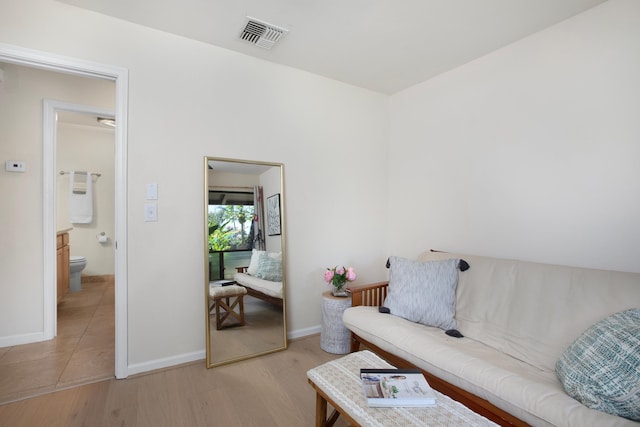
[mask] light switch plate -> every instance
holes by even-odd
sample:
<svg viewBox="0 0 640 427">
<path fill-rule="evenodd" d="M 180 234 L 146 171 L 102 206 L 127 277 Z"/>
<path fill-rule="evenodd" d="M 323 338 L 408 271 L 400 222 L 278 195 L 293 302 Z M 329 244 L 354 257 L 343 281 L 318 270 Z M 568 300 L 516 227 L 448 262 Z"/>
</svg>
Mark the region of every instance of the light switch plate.
<svg viewBox="0 0 640 427">
<path fill-rule="evenodd" d="M 144 218 L 145 222 L 153 222 L 157 221 L 157 205 L 154 203 L 145 203 L 144 210 Z"/>
<path fill-rule="evenodd" d="M 157 200 L 158 198 L 158 187 L 157 183 L 148 183 L 146 186 L 146 199 L 149 200 Z"/>
</svg>

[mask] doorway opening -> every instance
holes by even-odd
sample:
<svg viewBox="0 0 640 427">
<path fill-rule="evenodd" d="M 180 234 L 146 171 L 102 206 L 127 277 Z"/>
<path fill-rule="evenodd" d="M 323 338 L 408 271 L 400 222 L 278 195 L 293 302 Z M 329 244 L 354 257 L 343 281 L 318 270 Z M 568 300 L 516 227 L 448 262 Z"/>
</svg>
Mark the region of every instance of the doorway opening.
<svg viewBox="0 0 640 427">
<path fill-rule="evenodd" d="M 126 69 L 7 45 L 0 44 L 0 62 L 18 65 L 70 75 L 113 81 L 115 85 L 115 107 L 112 114 L 118 124 L 115 130 L 114 206 L 115 226 L 113 235 L 114 251 L 115 354 L 115 378 L 126 378 L 128 374 L 127 347 L 127 229 L 126 224 L 127 202 L 126 198 L 127 168 L 126 148 L 128 73 Z M 44 266 L 42 279 L 43 325 L 41 333 L 30 334 L 22 343 L 41 341 L 53 338 L 56 332 L 56 279 L 57 267 L 56 258 L 55 185 L 55 145 L 46 139 L 53 134 L 50 123 L 55 123 L 55 108 L 43 108 L 43 121 L 42 204 L 42 234 Z"/>
<path fill-rule="evenodd" d="M 114 127 L 103 125 L 98 119 L 110 119 L 115 123 L 113 111 L 83 105 L 69 104 L 47 99 L 42 107 L 46 110 L 54 109 L 46 117 L 56 117 L 55 121 L 44 126 L 54 132 L 44 142 L 55 145 L 55 222 L 57 226 L 57 257 L 56 334 L 57 348 L 65 349 L 56 353 L 60 362 L 67 361 L 56 383 L 55 389 L 111 378 L 115 375 L 115 362 L 114 234 L 115 230 L 114 205 L 115 196 L 114 187 Z M 99 87 L 92 91 L 111 102 L 112 91 L 101 91 Z"/>
</svg>

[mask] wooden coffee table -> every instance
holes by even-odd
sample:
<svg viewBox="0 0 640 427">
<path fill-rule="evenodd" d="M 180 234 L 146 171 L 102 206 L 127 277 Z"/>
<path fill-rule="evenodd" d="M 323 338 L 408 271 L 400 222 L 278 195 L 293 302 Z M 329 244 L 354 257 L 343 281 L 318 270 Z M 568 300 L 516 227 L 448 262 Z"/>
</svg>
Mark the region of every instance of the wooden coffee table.
<svg viewBox="0 0 640 427">
<path fill-rule="evenodd" d="M 347 355 L 314 368 L 307 372 L 308 381 L 316 392 L 316 427 L 331 427 L 341 414 L 352 426 L 382 426 L 386 427 L 431 426 L 498 426 L 496 424 L 448 397 L 434 390 L 437 398 L 437 407 L 417 408 L 368 408 L 359 378 L 360 368 L 395 368 L 370 351 L 366 350 Z M 327 404 L 336 409 L 327 419 Z"/>
</svg>

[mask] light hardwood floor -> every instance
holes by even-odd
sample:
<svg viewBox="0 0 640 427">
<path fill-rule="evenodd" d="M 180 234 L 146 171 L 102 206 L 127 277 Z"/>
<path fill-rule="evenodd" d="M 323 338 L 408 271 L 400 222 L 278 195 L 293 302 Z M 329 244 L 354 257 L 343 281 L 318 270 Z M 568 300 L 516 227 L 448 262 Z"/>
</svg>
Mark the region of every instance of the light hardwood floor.
<svg viewBox="0 0 640 427">
<path fill-rule="evenodd" d="M 68 293 L 58 305 L 58 334 L 54 340 L 5 348 L 0 348 L 0 404 L 78 385 L 113 378 L 115 370 L 114 353 L 115 332 L 114 323 L 114 284 L 112 276 L 105 279 L 83 283 L 81 291 Z"/>
<path fill-rule="evenodd" d="M 204 361 L 189 364 L 122 380 L 109 380 L 76 387 L 0 406 L 0 426 L 151 426 L 155 427 L 170 426 L 313 426 L 315 419 L 315 393 L 307 381 L 306 372 L 313 367 L 342 356 L 326 353 L 320 349 L 318 334 L 290 342 L 288 350 L 206 370 Z M 342 418 L 335 425 L 342 427 L 347 425 Z"/>
<path fill-rule="evenodd" d="M 236 358 L 248 354 L 254 354 L 267 351 L 271 349 L 284 347 L 284 328 L 282 312 L 282 308 L 250 296 L 244 295 L 245 325 L 241 327 L 231 326 L 220 330 L 216 330 L 215 314 L 210 315 L 210 327 L 212 351 L 211 355 L 213 363 Z"/>
</svg>

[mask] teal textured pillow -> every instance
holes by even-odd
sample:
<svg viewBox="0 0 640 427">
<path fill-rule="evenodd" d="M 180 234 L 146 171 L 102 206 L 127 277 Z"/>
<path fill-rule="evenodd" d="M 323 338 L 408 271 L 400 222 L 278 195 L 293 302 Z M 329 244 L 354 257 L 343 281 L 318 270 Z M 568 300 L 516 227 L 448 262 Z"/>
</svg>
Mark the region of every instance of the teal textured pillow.
<svg viewBox="0 0 640 427">
<path fill-rule="evenodd" d="M 455 313 L 455 304 L 456 288 L 458 280 L 458 267 L 459 260 L 453 259 L 421 262 L 398 257 L 389 257 L 390 277 L 387 296 L 383 305 L 388 308 L 392 314 L 414 322 L 447 330 L 456 328 Z"/>
<path fill-rule="evenodd" d="M 556 372 L 568 395 L 591 408 L 640 422 L 640 309 L 635 308 L 614 314 L 597 323 L 582 334 L 563 354 L 556 365 Z"/>
<path fill-rule="evenodd" d="M 277 282 L 282 281 L 282 275 L 281 260 L 272 258 L 272 257 L 265 253 L 260 256 L 259 260 L 258 267 L 255 277 L 270 281 Z"/>
</svg>

